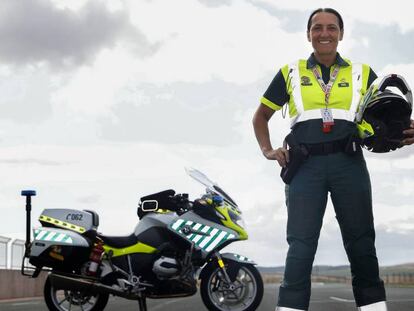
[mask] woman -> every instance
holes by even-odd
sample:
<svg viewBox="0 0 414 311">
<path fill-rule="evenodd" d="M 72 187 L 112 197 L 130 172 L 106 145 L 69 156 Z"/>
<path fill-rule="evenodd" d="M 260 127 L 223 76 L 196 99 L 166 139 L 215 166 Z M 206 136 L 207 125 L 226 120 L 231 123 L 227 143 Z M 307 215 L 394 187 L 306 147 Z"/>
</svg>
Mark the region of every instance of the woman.
<svg viewBox="0 0 414 311">
<path fill-rule="evenodd" d="M 337 51 L 338 43 L 343 39 L 344 29 L 342 17 L 337 11 L 328 8 L 315 10 L 309 17 L 307 28 L 307 37 L 314 50 L 310 57 L 282 67 L 273 80 L 263 97 L 253 119 L 255 134 L 264 156 L 270 160 L 276 160 L 282 168 L 289 164 L 289 151 L 283 147 L 273 149 L 269 137 L 268 122 L 276 110 L 280 110 L 285 103 L 288 105 L 292 126 L 292 134 L 298 144 L 304 145 L 310 154 L 306 161 L 299 168 L 290 184 L 286 186 L 286 198 L 288 214 L 287 231 L 287 239 L 289 246 L 286 262 L 284 279 L 280 287 L 277 311 L 293 311 L 308 310 L 311 287 L 311 271 L 329 191 L 332 200 L 351 268 L 354 297 L 359 310 L 386 310 L 384 285 L 379 276 L 378 264 L 374 242 L 375 236 L 372 209 L 370 180 L 361 149 L 346 150 L 349 143 L 356 136 L 356 126 L 353 121 L 360 97 L 367 89 L 377 76 L 369 66 L 355 63 L 341 57 Z M 406 137 L 401 143 L 406 145 L 414 143 L 414 121 L 410 128 L 404 131 Z"/>
</svg>

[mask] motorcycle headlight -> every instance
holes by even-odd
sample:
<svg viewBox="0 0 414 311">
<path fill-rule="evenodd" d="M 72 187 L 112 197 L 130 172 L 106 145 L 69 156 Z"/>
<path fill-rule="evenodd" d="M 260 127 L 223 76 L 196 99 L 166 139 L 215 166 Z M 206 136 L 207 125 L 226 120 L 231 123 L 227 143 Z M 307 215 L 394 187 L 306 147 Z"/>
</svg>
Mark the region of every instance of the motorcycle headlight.
<svg viewBox="0 0 414 311">
<path fill-rule="evenodd" d="M 232 221 L 240 227 L 244 229 L 245 227 L 245 223 L 243 219 L 240 215 L 237 214 L 232 211 L 229 211 L 229 215 Z"/>
<path fill-rule="evenodd" d="M 244 220 L 240 217 L 236 222 L 237 225 L 244 229 L 246 228 L 246 225 Z"/>
</svg>

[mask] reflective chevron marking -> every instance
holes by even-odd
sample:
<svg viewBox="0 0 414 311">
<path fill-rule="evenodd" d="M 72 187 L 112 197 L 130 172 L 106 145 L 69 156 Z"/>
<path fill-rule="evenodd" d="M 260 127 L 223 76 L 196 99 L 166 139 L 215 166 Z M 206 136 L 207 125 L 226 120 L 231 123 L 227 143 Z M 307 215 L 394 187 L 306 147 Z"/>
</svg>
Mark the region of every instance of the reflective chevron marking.
<svg viewBox="0 0 414 311">
<path fill-rule="evenodd" d="M 52 240 L 55 235 L 55 232 L 49 232 L 45 237 L 44 239 L 45 241 L 49 241 Z"/>
<path fill-rule="evenodd" d="M 184 221 L 185 220 L 180 219 L 178 220 L 172 225 L 172 229 L 177 230 L 181 225 Z"/>
<path fill-rule="evenodd" d="M 46 241 L 61 242 L 71 244 L 73 244 L 73 241 L 71 237 L 66 234 L 62 233 L 53 232 L 53 231 L 39 229 L 35 229 L 34 232 L 34 236 L 36 240 L 41 241 Z"/>
<path fill-rule="evenodd" d="M 199 230 L 202 225 L 199 223 L 196 224 L 196 225 L 191 228 L 195 231 L 199 231 Z M 191 234 L 187 236 L 190 240 L 195 241 L 193 240 L 197 235 L 196 233 L 192 233 L 194 234 Z"/>
<path fill-rule="evenodd" d="M 215 228 L 210 232 L 210 236 L 203 239 L 203 241 L 198 245 L 202 248 L 204 248 L 204 246 L 206 246 L 209 241 L 210 241 L 213 237 L 214 239 L 216 234 L 219 230 Z"/>
<path fill-rule="evenodd" d="M 201 238 L 205 237 L 205 235 L 199 234 L 195 234 L 193 238 L 191 240 L 195 243 L 197 244 Z M 205 227 L 200 230 L 201 233 L 207 233 L 207 231 L 211 228 L 208 226 L 203 226 Z"/>
<path fill-rule="evenodd" d="M 59 241 L 58 242 L 62 241 L 62 240 L 65 236 L 66 235 L 62 233 L 60 234 L 59 234 L 55 241 Z"/>
<path fill-rule="evenodd" d="M 214 230 L 214 228 L 207 226 L 206 225 L 207 229 L 208 230 L 201 230 L 205 232 L 205 235 L 200 234 L 201 238 L 195 243 L 199 248 L 200 246 L 200 244 L 206 239 L 211 239 L 211 235 L 213 230 Z"/>
<path fill-rule="evenodd" d="M 226 235 L 228 235 L 228 233 L 223 231 L 217 236 L 217 238 L 216 239 L 211 242 L 213 243 L 210 243 L 206 249 L 206 251 L 211 251 L 215 246 L 221 242 Z"/>
<path fill-rule="evenodd" d="M 171 226 L 172 229 L 184 237 L 188 240 L 193 242 L 197 247 L 208 252 L 212 251 L 215 248 L 226 241 L 235 238 L 235 234 L 231 234 L 226 231 L 222 230 L 198 223 L 191 221 L 186 221 L 182 219 L 177 219 Z M 183 227 L 190 227 L 193 232 L 187 235 L 183 233 Z"/>
<path fill-rule="evenodd" d="M 47 231 L 36 230 L 35 233 L 35 238 L 39 240 L 42 240 L 43 236 L 47 234 Z"/>
</svg>

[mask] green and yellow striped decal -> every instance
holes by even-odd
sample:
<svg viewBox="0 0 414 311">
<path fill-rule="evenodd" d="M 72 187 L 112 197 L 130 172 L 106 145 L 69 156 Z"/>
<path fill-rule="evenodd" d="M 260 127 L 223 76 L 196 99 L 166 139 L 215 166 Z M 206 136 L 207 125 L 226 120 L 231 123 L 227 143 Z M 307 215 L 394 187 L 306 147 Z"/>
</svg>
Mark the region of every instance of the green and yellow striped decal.
<svg viewBox="0 0 414 311">
<path fill-rule="evenodd" d="M 60 233 L 49 230 L 39 229 L 35 229 L 34 232 L 34 236 L 35 240 L 42 241 L 49 241 L 65 243 L 69 244 L 73 244 L 73 242 L 72 238 L 68 235 L 64 233 Z"/>
<path fill-rule="evenodd" d="M 39 217 L 39 221 L 40 221 L 52 224 L 58 227 L 71 230 L 82 234 L 83 233 L 86 231 L 85 228 L 66 222 L 47 216 L 42 215 Z"/>
<path fill-rule="evenodd" d="M 183 236 L 187 239 L 195 243 L 196 246 L 207 252 L 211 251 L 215 248 L 219 246 L 226 241 L 230 239 L 234 239 L 235 235 L 223 230 L 222 230 L 199 223 L 191 221 L 186 221 L 182 219 L 177 219 L 170 227 L 176 232 Z M 184 227 L 191 228 L 195 233 L 191 233 L 186 235 L 182 230 Z M 198 234 L 195 232 L 199 232 L 201 234 Z"/>
</svg>

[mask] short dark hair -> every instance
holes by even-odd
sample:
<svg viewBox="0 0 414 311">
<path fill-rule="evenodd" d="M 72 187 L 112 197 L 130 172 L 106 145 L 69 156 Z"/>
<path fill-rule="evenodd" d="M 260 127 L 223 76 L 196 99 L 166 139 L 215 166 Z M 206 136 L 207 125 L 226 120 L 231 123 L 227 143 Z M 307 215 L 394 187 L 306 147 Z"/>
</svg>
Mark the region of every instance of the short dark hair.
<svg viewBox="0 0 414 311">
<path fill-rule="evenodd" d="M 340 30 L 343 30 L 344 26 L 343 20 L 340 14 L 335 9 L 329 8 L 321 8 L 314 10 L 311 14 L 308 20 L 307 26 L 307 30 L 309 33 L 311 26 L 311 21 L 314 15 L 321 12 L 324 12 L 333 14 L 337 17 L 339 25 Z"/>
</svg>

